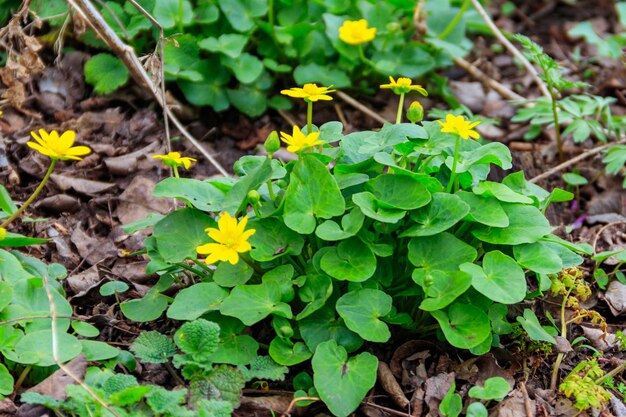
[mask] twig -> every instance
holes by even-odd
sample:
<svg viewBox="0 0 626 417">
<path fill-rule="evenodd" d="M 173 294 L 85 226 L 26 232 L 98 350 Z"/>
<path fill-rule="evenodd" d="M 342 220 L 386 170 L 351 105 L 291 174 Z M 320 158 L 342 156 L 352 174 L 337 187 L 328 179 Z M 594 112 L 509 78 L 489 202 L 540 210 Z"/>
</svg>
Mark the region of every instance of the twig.
<svg viewBox="0 0 626 417">
<path fill-rule="evenodd" d="M 602 376 L 595 380 L 595 384 L 599 384 L 606 379 L 614 377 L 625 370 L 626 368 L 626 361 L 624 361 L 621 363 L 615 368 L 603 376 Z"/>
<path fill-rule="evenodd" d="M 11 323 L 23 321 L 27 321 L 33 319 L 52 319 L 52 316 L 48 315 L 37 315 L 39 316 L 35 316 L 16 318 L 3 321 L 0 321 L 0 327 Z M 81 320 L 77 318 L 72 316 L 56 316 L 56 318 L 70 319 L 79 320 Z"/>
<path fill-rule="evenodd" d="M 280 116 L 290 125 L 292 126 L 296 126 L 299 124 L 298 123 L 290 114 L 283 110 L 279 109 L 277 111 Z"/>
<path fill-rule="evenodd" d="M 473 64 L 460 57 L 458 57 L 453 60 L 458 66 L 462 68 L 475 78 L 480 81 L 488 87 L 500 94 L 503 98 L 524 103 L 527 99 L 519 95 L 497 81 L 493 79 L 483 72 Z"/>
<path fill-rule="evenodd" d="M 370 401 L 363 401 L 362 404 L 379 409 L 387 413 L 398 416 L 403 417 L 411 417 L 411 415 L 405 412 L 398 411 L 391 408 L 385 407 L 377 404 Z"/>
<path fill-rule="evenodd" d="M 50 288 L 47 276 L 42 276 L 43 285 L 46 292 L 50 308 L 51 328 L 52 355 L 56 364 L 57 364 L 59 368 L 69 376 L 87 392 L 90 396 L 104 407 L 113 415 L 117 417 L 122 417 L 114 410 L 80 378 L 70 369 L 64 365 L 60 359 L 58 350 L 57 317 L 52 290 Z"/>
<path fill-rule="evenodd" d="M 320 398 L 316 397 L 311 397 L 306 396 L 302 397 L 299 397 L 292 399 L 287 409 L 284 413 L 282 413 L 281 417 L 286 417 L 290 416 L 290 413 L 293 408 L 296 404 L 297 402 L 302 401 L 320 401 Z"/>
<path fill-rule="evenodd" d="M 522 63 L 532 77 L 544 96 L 550 100 L 551 96 L 545 84 L 541 79 L 537 71 L 529 61 L 524 56 L 503 34 L 493 21 L 489 15 L 479 2 L 479 0 L 471 0 L 474 7 L 498 40 L 508 49 L 510 53 Z"/>
<path fill-rule="evenodd" d="M 569 160 L 564 162 L 541 174 L 535 177 L 530 180 L 531 183 L 535 183 L 577 163 L 591 156 L 595 155 L 612 146 L 626 143 L 626 138 L 624 138 L 619 141 L 605 144 L 594 148 L 587 151 Z"/>
<path fill-rule="evenodd" d="M 135 80 L 143 87 L 147 89 L 150 93 L 163 108 L 165 113 L 169 119 L 185 138 L 191 142 L 213 166 L 221 175 L 228 177 L 230 176 L 217 160 L 192 136 L 173 113 L 167 104 L 164 97 L 160 94 L 158 85 L 157 86 L 143 67 L 133 48 L 123 42 L 112 29 L 108 25 L 100 13 L 93 5 L 90 0 L 67 0 L 71 7 L 75 9 L 81 16 L 93 28 L 96 33 L 112 50 L 124 63 Z"/>
<path fill-rule="evenodd" d="M 617 221 L 606 224 L 602 227 L 596 234 L 593 240 L 592 245 L 595 254 L 597 251 L 597 247 L 596 249 L 597 243 L 598 241 L 603 232 L 607 230 L 609 228 L 617 225 L 624 224 L 626 223 L 625 221 Z"/>
<path fill-rule="evenodd" d="M 0 38 L 2 38 L 8 33 L 10 26 L 11 28 L 11 23 L 24 19 L 28 14 L 30 10 L 30 4 L 33 0 L 23 0 L 21 5 L 19 9 L 16 14 L 12 17 L 10 22 L 6 25 L 0 29 Z"/>
<path fill-rule="evenodd" d="M 388 122 L 390 122 L 369 108 L 365 106 L 347 94 L 341 91 L 336 91 L 336 95 L 346 102 L 348 104 L 354 107 L 375 120 L 383 124 Z"/>
<path fill-rule="evenodd" d="M 533 417 L 533 412 L 525 382 L 521 381 L 519 385 L 522 393 L 524 397 L 524 404 L 527 417 Z"/>
</svg>

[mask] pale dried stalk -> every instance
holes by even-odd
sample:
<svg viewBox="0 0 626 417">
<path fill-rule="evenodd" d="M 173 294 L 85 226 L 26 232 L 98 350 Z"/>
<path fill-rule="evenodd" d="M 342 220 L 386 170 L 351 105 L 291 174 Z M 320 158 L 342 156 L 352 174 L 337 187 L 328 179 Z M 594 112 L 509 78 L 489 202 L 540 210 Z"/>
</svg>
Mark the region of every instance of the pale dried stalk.
<svg viewBox="0 0 626 417">
<path fill-rule="evenodd" d="M 384 118 L 359 102 L 347 94 L 341 91 L 336 91 L 336 95 L 348 104 L 354 107 L 372 118 L 377 121 L 384 124 L 389 121 Z"/>
<path fill-rule="evenodd" d="M 114 410 L 98 395 L 79 377 L 70 369 L 64 365 L 59 356 L 58 350 L 57 317 L 58 319 L 52 291 L 49 285 L 48 278 L 44 275 L 42 279 L 49 303 L 50 310 L 51 328 L 52 355 L 55 362 L 63 372 L 64 372 L 73 379 L 78 384 L 93 398 L 104 407 L 112 414 L 117 417 L 122 417 Z"/>
<path fill-rule="evenodd" d="M 538 72 L 534 67 L 514 45 L 509 41 L 495 24 L 489 15 L 480 3 L 479 0 L 471 0 L 473 5 L 481 17 L 493 33 L 496 38 L 508 49 L 510 53 L 522 63 L 532 77 L 544 96 L 551 100 L 551 95 L 546 86 L 539 76 Z"/>
<path fill-rule="evenodd" d="M 93 28 L 96 33 L 112 50 L 125 64 L 133 77 L 142 87 L 147 89 L 150 93 L 163 108 L 165 113 L 169 119 L 185 138 L 190 141 L 214 167 L 221 175 L 228 177 L 230 176 L 222 166 L 187 130 L 173 113 L 167 104 L 166 100 L 142 65 L 133 48 L 123 42 L 117 35 L 108 25 L 100 13 L 93 5 L 90 0 L 67 0 L 68 4 Z"/>
<path fill-rule="evenodd" d="M 480 81 L 488 87 L 492 89 L 502 96 L 503 98 L 519 102 L 525 102 L 527 99 L 519 95 L 497 81 L 493 79 L 483 72 L 473 64 L 460 57 L 458 57 L 453 60 L 458 66 L 462 68 L 475 78 Z"/>
</svg>

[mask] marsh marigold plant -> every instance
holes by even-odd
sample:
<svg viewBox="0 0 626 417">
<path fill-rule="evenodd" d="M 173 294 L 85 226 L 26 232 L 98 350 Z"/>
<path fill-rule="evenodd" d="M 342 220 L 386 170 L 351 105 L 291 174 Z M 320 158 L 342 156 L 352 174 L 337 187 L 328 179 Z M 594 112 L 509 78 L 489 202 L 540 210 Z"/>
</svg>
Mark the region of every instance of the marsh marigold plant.
<svg viewBox="0 0 626 417">
<path fill-rule="evenodd" d="M 363 19 L 355 21 L 345 21 L 339 29 L 339 38 L 344 42 L 351 45 L 359 45 L 373 40 L 376 35 L 376 28 L 369 28 L 367 20 Z"/>
<path fill-rule="evenodd" d="M 239 222 L 228 213 L 225 212 L 220 215 L 218 222 L 218 228 L 209 228 L 205 229 L 209 236 L 214 242 L 197 247 L 198 254 L 208 255 L 205 261 L 208 264 L 213 264 L 219 261 L 227 261 L 234 265 L 239 262 L 240 254 L 250 251 L 252 248 L 248 240 L 256 231 L 253 229 L 245 230 L 249 216 L 244 216 Z"/>
<path fill-rule="evenodd" d="M 151 158 L 161 160 L 165 165 L 173 168 L 182 166 L 186 169 L 189 169 L 191 165 L 191 162 L 196 162 L 197 160 L 193 158 L 189 157 L 184 157 L 178 152 L 170 152 L 164 155 L 163 154 L 153 155 Z"/>
<path fill-rule="evenodd" d="M 389 79 L 391 83 L 379 85 L 381 89 L 391 89 L 396 95 L 404 94 L 408 93 L 412 91 L 416 91 L 424 96 L 428 96 L 428 92 L 420 85 L 416 84 L 412 84 L 412 80 L 404 77 L 400 77 L 396 80 L 390 76 Z"/>
<path fill-rule="evenodd" d="M 298 126 L 294 126 L 292 136 L 284 132 L 281 132 L 281 139 L 287 146 L 287 151 L 296 153 L 321 144 L 324 142 L 318 139 L 320 132 L 312 132 L 305 135 Z"/>
<path fill-rule="evenodd" d="M 315 102 L 320 100 L 329 101 L 333 98 L 327 94 L 337 91 L 331 87 L 318 86 L 314 83 L 308 83 L 304 84 L 302 88 L 298 87 L 287 89 L 282 90 L 280 94 L 286 95 L 290 97 L 297 98 L 301 98 L 308 102 Z"/>
</svg>

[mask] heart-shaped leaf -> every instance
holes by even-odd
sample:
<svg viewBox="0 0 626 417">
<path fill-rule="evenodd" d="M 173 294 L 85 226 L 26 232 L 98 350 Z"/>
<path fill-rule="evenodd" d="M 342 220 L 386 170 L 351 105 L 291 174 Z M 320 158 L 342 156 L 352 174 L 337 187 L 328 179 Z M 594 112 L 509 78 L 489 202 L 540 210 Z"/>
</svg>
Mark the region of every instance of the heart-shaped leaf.
<svg viewBox="0 0 626 417">
<path fill-rule="evenodd" d="M 502 206 L 497 199 L 490 197 L 482 197 L 466 191 L 460 191 L 455 194 L 460 197 L 464 202 L 470 206 L 469 220 L 471 220 L 488 226 L 499 227 L 503 228 L 509 226 L 509 220 Z"/>
<path fill-rule="evenodd" d="M 250 221 L 249 228 L 256 230 L 255 234 L 251 236 L 249 240 L 254 249 L 250 252 L 250 256 L 254 259 L 260 262 L 267 262 L 283 256 L 289 255 L 296 256 L 301 253 L 304 242 L 303 238 L 297 233 L 285 226 L 283 222 L 276 218 L 263 218 Z"/>
<path fill-rule="evenodd" d="M 427 311 L 432 311 L 442 309 L 451 303 L 471 286 L 472 278 L 470 274 L 460 271 L 433 271 L 429 276 L 425 277 L 421 274 L 415 274 L 419 277 L 414 280 L 423 287 L 426 297 L 420 305 L 420 309 Z"/>
<path fill-rule="evenodd" d="M 340 242 L 338 246 L 333 247 L 322 256 L 320 264 L 323 271 L 333 277 L 339 280 L 346 280 L 356 282 L 361 282 L 366 280 L 372 276 L 376 269 L 376 258 L 369 246 L 358 238 L 354 237 Z"/>
<path fill-rule="evenodd" d="M 471 275 L 472 286 L 478 291 L 493 301 L 505 304 L 513 304 L 522 301 L 526 295 L 526 281 L 524 272 L 513 259 L 499 251 L 487 252 L 483 258 L 482 267 L 475 264 L 467 263 L 460 266 L 461 269 Z"/>
<path fill-rule="evenodd" d="M 319 344 L 312 359 L 312 365 L 314 373 L 314 384 L 320 397 L 336 417 L 346 417 L 356 409 L 367 393 L 375 385 L 378 363 L 378 359 L 366 351 L 349 359 L 346 350 L 333 340 Z"/>
<path fill-rule="evenodd" d="M 343 216 L 341 222 L 341 227 L 334 221 L 328 220 L 318 226 L 315 232 L 316 236 L 324 240 L 331 241 L 343 240 L 356 235 L 363 225 L 364 219 L 364 215 L 359 208 L 355 208 Z"/>
<path fill-rule="evenodd" d="M 513 203 L 532 204 L 534 200 L 524 195 L 514 191 L 506 185 L 500 183 L 489 181 L 483 181 L 475 187 L 473 189 L 474 194 L 489 197 L 494 197 L 503 202 Z"/>
<path fill-rule="evenodd" d="M 427 206 L 412 212 L 411 217 L 418 224 L 411 227 L 400 235 L 400 237 L 415 236 L 431 236 L 442 232 L 452 227 L 465 217 L 470 211 L 470 206 L 468 205 L 456 195 L 444 193 L 433 193 L 431 203 Z"/>
<path fill-rule="evenodd" d="M 446 311 L 438 310 L 431 313 L 439 323 L 447 341 L 452 345 L 459 348 L 468 349 L 481 344 L 486 338 L 490 337 L 491 329 L 489 319 L 485 312 L 479 308 L 468 304 L 454 303 Z"/>
<path fill-rule="evenodd" d="M 483 226 L 472 230 L 472 234 L 482 241 L 494 244 L 513 245 L 517 245 L 525 243 L 533 243 L 552 232 L 551 228 L 548 221 L 545 217 L 536 207 L 517 204 L 502 204 L 503 208 L 509 220 L 509 225 L 505 228 L 500 228 Z"/>
<path fill-rule="evenodd" d="M 198 210 L 190 208 L 184 208 L 171 213 L 157 223 L 154 227 L 153 235 L 156 239 L 157 243 L 157 249 L 164 260 L 170 263 L 181 262 L 188 258 L 197 259 L 197 253 L 196 248 L 201 245 L 208 243 L 210 240 L 204 229 L 215 226 L 215 221 L 210 217 L 204 213 Z M 186 237 L 181 240 L 181 236 Z"/>
<path fill-rule="evenodd" d="M 235 317 L 239 319 L 246 325 L 253 325 L 266 317 L 270 314 L 275 313 L 280 316 L 291 318 L 292 316 L 290 305 L 281 302 L 282 295 L 280 287 L 274 283 L 264 283 L 256 285 L 242 285 L 236 286 L 222 304 L 220 312 L 225 315 Z"/>
<path fill-rule="evenodd" d="M 362 290 L 352 291 L 339 298 L 336 304 L 336 309 L 339 314 L 344 320 L 348 328 L 360 335 L 363 339 L 375 342 L 385 342 L 390 338 L 390 334 L 387 324 L 379 319 L 390 313 L 392 305 L 392 297 L 382 291 L 374 289 L 360 289 Z"/>
<path fill-rule="evenodd" d="M 536 242 L 535 243 L 519 245 L 513 247 L 514 256 L 519 264 L 523 267 L 535 272 L 546 274 L 552 274 L 560 272 L 563 268 L 563 263 L 558 254 L 551 250 L 551 249 L 546 243 Z"/>
<path fill-rule="evenodd" d="M 380 207 L 388 209 L 413 210 L 421 207 L 427 204 L 431 201 L 431 196 L 427 189 L 420 183 L 410 176 L 402 175 L 383 174 L 371 180 L 365 185 L 365 189 L 374 195 Z"/>
<path fill-rule="evenodd" d="M 318 274 L 316 275 L 307 275 L 304 277 L 306 280 L 298 292 L 298 296 L 302 302 L 307 303 L 303 309 L 296 317 L 297 320 L 303 319 L 323 307 L 326 301 L 330 296 L 332 294 L 333 288 L 331 279 L 325 275 Z"/>
<path fill-rule="evenodd" d="M 346 327 L 343 319 L 336 317 L 334 308 L 322 308 L 311 315 L 299 321 L 299 328 L 302 337 L 311 351 L 315 351 L 319 344 L 329 340 L 333 340 L 343 347 L 349 352 L 355 351 L 361 347 L 363 343 L 363 339 L 357 334 Z"/>
<path fill-rule="evenodd" d="M 491 377 L 484 381 L 483 387 L 477 386 L 471 387 L 468 393 L 469 397 L 487 401 L 491 400 L 502 401 L 507 394 L 511 391 L 511 387 L 507 381 L 507 380 L 501 377 Z"/>
<path fill-rule="evenodd" d="M 529 309 L 524 309 L 523 317 L 518 315 L 517 320 L 522 326 L 532 340 L 550 342 L 548 343 L 556 344 L 555 338 L 546 331 L 544 327 L 540 324 L 536 315 L 533 311 Z"/>
<path fill-rule="evenodd" d="M 459 265 L 468 262 L 473 262 L 476 258 L 477 254 L 476 249 L 449 233 L 445 232 L 434 236 L 413 238 L 409 241 L 408 248 L 409 251 L 408 256 L 410 261 L 415 267 L 420 269 L 427 273 L 435 270 L 448 271 L 453 271 L 458 270 Z"/>
<path fill-rule="evenodd" d="M 275 337 L 270 344 L 269 349 L 269 353 L 272 359 L 281 365 L 292 366 L 301 363 L 311 358 L 312 353 L 303 342 L 299 342 L 293 343 L 290 341 L 279 337 Z"/>
<path fill-rule="evenodd" d="M 222 302 L 228 295 L 228 291 L 222 288 L 215 283 L 209 283 L 203 282 L 191 286 L 180 291 L 167 311 L 167 317 L 176 320 L 195 320 L 205 313 L 209 311 L 219 310 Z"/>
</svg>

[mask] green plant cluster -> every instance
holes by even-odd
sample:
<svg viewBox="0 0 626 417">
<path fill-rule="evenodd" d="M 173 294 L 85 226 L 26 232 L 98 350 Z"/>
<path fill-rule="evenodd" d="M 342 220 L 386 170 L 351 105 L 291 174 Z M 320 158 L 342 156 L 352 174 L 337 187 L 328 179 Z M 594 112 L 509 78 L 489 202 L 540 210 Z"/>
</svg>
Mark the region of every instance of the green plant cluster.
<svg viewBox="0 0 626 417">
<path fill-rule="evenodd" d="M 581 362 L 571 371 L 559 386 L 559 390 L 566 396 L 574 399 L 576 408 L 580 410 L 586 410 L 590 408 L 602 409 L 610 399 L 610 394 L 603 386 L 601 382 L 604 372 L 599 365 L 597 359 L 590 359 Z"/>
<path fill-rule="evenodd" d="M 340 122 L 329 122 L 313 130 L 325 144 L 314 151 L 300 153 L 298 160 L 286 163 L 264 156 L 244 156 L 233 166 L 237 177 L 206 180 L 169 178 L 156 185 L 154 195 L 180 199 L 189 206 L 152 220 L 153 233 L 145 242 L 150 261 L 147 271 L 161 274 L 160 282 L 143 298 L 122 303 L 122 312 L 135 321 L 153 320 L 165 312 L 170 319 L 186 321 L 206 317 L 223 327 L 220 345 L 233 365 L 247 365 L 258 353 L 261 343 L 267 345 L 269 356 L 279 365 L 292 366 L 311 360 L 315 390 L 335 415 L 345 416 L 354 410 L 376 380 L 377 359 L 368 352 L 359 352 L 365 342 L 385 343 L 393 332 L 436 333 L 452 345 L 481 355 L 499 344 L 500 336 L 512 330 L 506 318 L 507 307 L 551 288 L 550 275 L 580 263 L 589 247 L 574 245 L 556 237 L 543 213 L 551 202 L 570 200 L 574 195 L 559 189 L 549 192 L 525 180 L 522 172 L 511 173 L 500 183 L 488 179 L 491 164 L 510 170 L 511 154 L 502 143 L 483 143 L 442 132 L 438 122 L 386 124 L 378 131 L 361 131 L 344 135 Z M 256 230 L 249 240 L 253 249 L 234 265 L 225 261 L 210 269 L 197 258 L 196 248 L 212 241 L 203 230 L 216 227 L 214 216 L 224 213 L 236 216 L 250 212 L 247 228 Z M 163 291 L 183 275 L 196 282 L 178 293 L 170 305 Z M 244 327 L 264 323 L 272 327 L 272 335 L 256 340 L 242 332 Z M 528 279 L 540 292 L 529 293 Z"/>
<path fill-rule="evenodd" d="M 284 109 L 292 105 L 284 97 L 274 94 L 276 82 L 287 76 L 298 84 L 317 82 L 341 88 L 350 87 L 372 88 L 365 80 L 366 76 L 397 74 L 413 78 L 422 76 L 434 68 L 452 65 L 451 57 L 467 55 L 473 44 L 466 36 L 467 27 L 481 27 L 475 11 L 460 11 L 460 1 L 424 1 L 427 30 L 425 35 L 417 37 L 413 19 L 414 3 L 402 1 L 348 0 L 318 1 L 294 0 L 138 0 L 139 4 L 158 21 L 165 31 L 165 75 L 167 80 L 178 87 L 188 102 L 198 106 L 209 106 L 218 112 L 233 106 L 245 114 L 257 117 L 269 108 Z M 122 40 L 133 46 L 139 55 L 154 52 L 158 32 L 147 18 L 127 0 L 112 0 L 96 5 L 106 21 Z M 84 44 L 102 52 L 89 60 L 85 68 L 86 79 L 99 95 L 113 92 L 128 80 L 128 72 L 120 60 L 112 55 L 91 29 L 77 39 Z M 366 61 L 359 57 L 358 49 L 339 40 L 338 29 L 344 21 L 362 18 L 377 30 L 376 39 L 365 46 Z M 67 5 L 64 0 L 33 0 L 32 11 L 52 25 L 50 35 L 57 36 L 65 20 Z M 12 3 L 0 4 L 0 12 L 6 13 Z"/>
<path fill-rule="evenodd" d="M 511 386 L 503 377 L 492 377 L 485 380 L 482 387 L 478 385 L 470 388 L 468 392 L 468 396 L 473 399 L 482 400 L 487 402 L 494 401 L 501 402 L 511 390 Z M 445 396 L 439 406 L 439 412 L 446 417 L 458 417 L 461 413 L 463 409 L 463 403 L 461 395 L 455 392 L 456 386 L 454 382 Z M 485 405 L 478 400 L 467 405 L 465 416 L 472 417 L 487 417 L 489 413 Z"/>
</svg>

